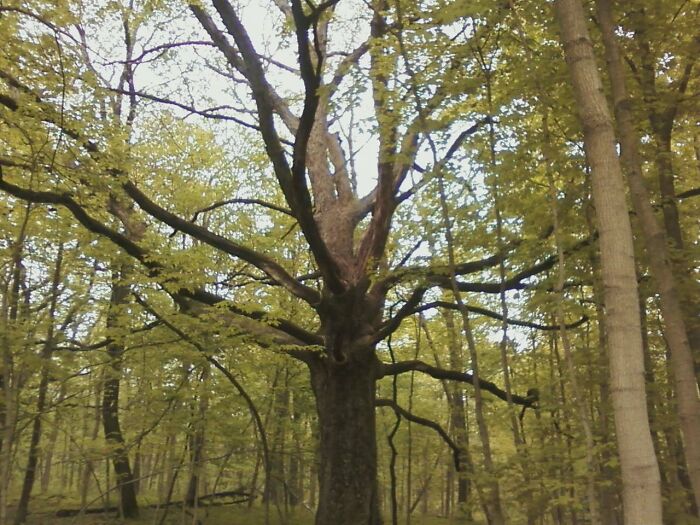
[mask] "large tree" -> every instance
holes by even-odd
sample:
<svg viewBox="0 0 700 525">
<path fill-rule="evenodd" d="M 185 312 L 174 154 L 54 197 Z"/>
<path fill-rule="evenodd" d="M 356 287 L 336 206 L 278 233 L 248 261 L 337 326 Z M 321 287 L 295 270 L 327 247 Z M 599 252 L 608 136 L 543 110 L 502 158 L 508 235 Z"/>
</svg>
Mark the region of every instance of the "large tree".
<svg viewBox="0 0 700 525">
<path fill-rule="evenodd" d="M 179 309 L 198 316 L 217 304 L 226 324 L 257 339 L 263 345 L 279 348 L 308 365 L 319 418 L 321 467 L 317 524 L 379 524 L 374 386 L 381 377 L 417 370 L 439 377 L 472 382 L 471 373 L 441 370 L 416 361 L 385 364 L 377 356 L 377 347 L 417 307 L 430 287 L 451 287 L 447 267 L 391 265 L 386 253 L 395 210 L 430 180 L 431 169 L 439 169 L 458 150 L 464 140 L 479 129 L 479 124 L 454 130 L 455 120 L 448 112 L 464 102 L 465 61 L 461 47 L 451 44 L 451 23 L 439 24 L 430 12 L 420 15 L 407 6 L 372 5 L 364 16 L 371 33 L 332 66 L 330 57 L 339 55 L 331 34 L 338 31 L 333 14 L 336 2 L 304 6 L 298 1 L 277 4 L 290 28 L 282 31 L 295 42 L 297 65 L 283 70 L 303 85 L 296 102 L 280 94 L 268 72 L 268 60 L 259 53 L 237 9 L 224 0 L 213 1 L 213 13 L 200 4 L 189 5 L 192 14 L 225 59 L 230 75 L 245 82 L 254 103 L 255 128 L 262 138 L 271 169 L 289 208 L 283 212 L 295 218 L 317 270 L 303 279 L 289 271 L 289 261 L 281 261 L 174 213 L 137 182 L 124 137 L 115 131 L 107 144 L 58 104 L 65 103 L 65 93 L 42 94 L 32 80 L 8 64 L 1 70 L 6 89 L 1 102 L 16 118 L 35 119 L 35 126 L 57 129 L 76 160 L 60 169 L 43 158 L 50 179 L 33 188 L 25 176 L 27 160 L 17 149 L 6 159 L 2 190 L 29 201 L 66 206 L 85 227 L 108 238 L 143 265 L 144 271 L 168 292 Z M 265 323 L 265 311 L 241 307 L 201 286 L 172 279 L 173 264 L 132 235 L 119 233 L 117 224 L 150 223 L 149 217 L 252 267 L 261 274 L 260 286 L 282 288 L 304 306 L 306 318 L 316 318 L 305 327 L 279 317 Z M 339 102 L 333 99 L 352 68 L 371 90 L 379 153 L 376 163 L 376 188 L 359 197 L 346 154 L 332 127 Z M 439 134 L 450 139 L 432 168 L 421 168 L 424 178 L 409 190 L 405 182 L 422 144 L 433 144 Z M 129 201 L 139 206 L 127 216 L 111 205 L 110 209 L 121 222 L 116 224 L 90 210 L 88 191 L 101 184 L 110 203 Z M 514 241 L 490 256 L 453 266 L 458 277 L 496 266 L 520 244 Z M 407 300 L 392 316 L 386 316 L 385 299 L 397 286 L 405 289 Z M 506 282 L 506 288 L 521 287 L 523 279 L 554 264 L 552 256 L 536 268 L 520 272 Z M 425 33 L 420 24 L 431 24 L 435 40 L 429 48 L 405 41 Z M 98 86 L 137 98 L 132 75 L 124 83 Z M 466 291 L 501 291 L 499 283 L 456 283 Z M 79 186 L 68 190 L 61 171 L 73 171 Z M 479 386 L 505 399 L 505 393 L 494 384 L 481 380 Z M 77 79 L 90 73 L 90 62 L 73 73 Z M 127 38 L 129 23 L 136 24 L 125 11 L 123 17 Z M 528 405 L 531 400 L 513 394 L 513 402 Z M 427 59 L 440 63 L 422 67 Z"/>
<path fill-rule="evenodd" d="M 466 235 L 452 228 L 443 185 L 467 143 L 491 135 L 491 157 L 474 181 L 480 185 L 504 165 L 496 156 L 494 112 L 511 117 L 482 92 L 481 82 L 499 62 L 498 34 L 511 10 L 500 5 L 465 13 L 462 5 L 392 3 L 274 2 L 274 39 L 252 25 L 262 12 L 237 7 L 225 0 L 212 0 L 211 4 L 193 2 L 186 13 L 159 1 L 95 7 L 72 2 L 66 10 L 53 10 L 39 3 L 25 7 L 1 7 L 0 28 L 13 35 L 0 63 L 2 120 L 8 131 L 2 146 L 0 188 L 15 198 L 67 209 L 82 225 L 120 248 L 103 256 L 115 269 L 114 316 L 123 316 L 139 308 L 200 349 L 210 351 L 169 318 L 176 311 L 202 320 L 210 326 L 207 342 L 222 349 L 241 336 L 273 352 L 283 353 L 307 365 L 318 413 L 320 456 L 317 525 L 380 524 L 375 406 L 386 406 L 407 415 L 395 401 L 375 399 L 380 378 L 418 371 L 440 379 L 473 383 L 476 390 L 528 408 L 535 400 L 464 371 L 477 369 L 468 311 L 503 319 L 503 372 L 508 378 L 506 292 L 528 288 L 531 278 L 555 266 L 557 255 L 533 255 L 553 231 L 546 219 L 512 234 L 500 218 L 497 235 L 484 227 L 484 243 L 471 254 L 460 245 Z M 389 363 L 383 344 L 410 315 L 436 307 L 460 310 L 473 364 L 448 371 L 416 359 Z M 201 171 L 162 146 L 169 134 L 196 139 L 196 130 L 178 123 L 163 107 L 237 127 L 258 194 L 236 195 L 237 171 L 220 172 L 206 165 L 215 148 L 195 159 Z M 444 233 L 420 220 L 419 197 L 436 207 L 437 180 L 442 196 Z M 256 227 L 281 224 L 283 243 L 251 236 L 243 224 L 253 222 L 258 208 L 267 209 Z M 472 307 L 459 293 L 501 294 L 502 313 Z M 92 30 L 109 45 L 116 26 L 125 56 L 105 59 Z M 169 78 L 177 87 L 172 94 L 152 80 L 179 67 L 183 78 Z M 372 136 L 377 153 L 369 164 L 357 145 Z M 447 233 L 450 258 L 427 256 L 423 240 L 436 252 L 445 247 L 440 234 Z M 112 380 L 119 376 L 122 348 L 112 341 Z M 417 247 L 400 242 L 391 223 L 402 217 L 400 233 L 409 232 Z M 440 288 L 451 291 L 457 302 L 435 301 Z M 506 181 L 493 186 L 494 194 L 508 192 Z M 187 36 L 174 41 L 164 26 Z M 501 103 L 510 111 L 520 93 Z M 236 220 L 216 219 L 233 208 Z M 158 69 L 156 58 L 169 60 L 167 69 Z M 497 501 L 498 483 L 488 490 Z M 530 183 L 512 179 L 519 188 Z M 501 207 L 509 196 L 498 195 Z M 450 206 L 461 206 L 456 196 Z"/>
</svg>

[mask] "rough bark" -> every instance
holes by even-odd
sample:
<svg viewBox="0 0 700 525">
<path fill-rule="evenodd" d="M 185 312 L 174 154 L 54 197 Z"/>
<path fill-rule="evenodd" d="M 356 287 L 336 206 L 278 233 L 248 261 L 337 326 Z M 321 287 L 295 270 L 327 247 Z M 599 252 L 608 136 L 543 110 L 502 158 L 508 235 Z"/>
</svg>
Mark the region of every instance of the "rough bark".
<svg viewBox="0 0 700 525">
<path fill-rule="evenodd" d="M 349 360 L 341 363 L 320 356 L 310 364 L 312 386 L 316 401 L 319 420 L 320 443 L 319 450 L 320 455 L 318 504 L 315 525 L 380 525 L 382 521 L 379 512 L 379 501 L 377 489 L 377 458 L 374 402 L 375 398 L 376 364 L 372 355 L 363 359 Z"/>
<path fill-rule="evenodd" d="M 587 157 L 591 167 L 591 179 L 598 226 L 606 313 L 605 320 L 609 343 L 611 386 L 623 483 L 623 501 L 626 524 L 662 525 L 662 512 L 659 469 L 651 438 L 647 411 L 637 285 L 631 227 L 627 210 L 622 174 L 615 147 L 615 139 L 612 124 L 586 23 L 586 18 L 580 0 L 559 0 L 556 4 L 562 42 L 583 129 Z"/>
<path fill-rule="evenodd" d="M 449 75 L 414 122 L 402 122 L 386 116 L 399 114 L 388 89 L 402 73 L 387 73 L 385 54 L 391 52 L 380 45 L 372 46 L 371 75 L 380 147 L 377 169 L 378 185 L 365 199 L 352 194 L 342 148 L 328 128 L 332 119 L 329 98 L 348 70 L 371 46 L 363 45 L 343 59 L 331 84 L 324 86 L 325 33 L 335 1 L 325 2 L 313 8 L 293 0 L 286 7 L 296 41 L 300 79 L 303 83 L 303 109 L 297 118 L 266 78 L 266 65 L 254 45 L 236 7 L 225 0 L 213 0 L 217 23 L 198 2 L 188 7 L 231 66 L 247 84 L 255 103 L 256 123 L 278 185 L 302 233 L 322 283 L 317 287 L 307 286 L 271 257 L 174 214 L 145 194 L 98 144 L 70 125 L 63 115 L 17 84 L 11 86 L 22 91 L 42 109 L 43 119 L 57 126 L 90 155 L 104 162 L 111 180 L 120 186 L 129 205 L 138 204 L 139 210 L 119 205 L 111 211 L 123 221 L 126 235 L 95 218 L 71 194 L 29 190 L 0 179 L 0 188 L 21 198 L 64 206 L 89 230 L 107 237 L 144 266 L 149 277 L 156 279 L 173 270 L 152 253 L 129 228 L 140 212 L 261 271 L 268 283 L 279 286 L 319 314 L 322 334 L 307 331 L 284 319 L 277 319 L 274 326 L 264 322 L 270 312 L 241 309 L 231 302 L 218 311 L 231 320 L 231 325 L 268 347 L 277 343 L 296 347 L 288 353 L 310 364 L 312 381 L 317 400 L 321 438 L 320 497 L 317 525 L 344 523 L 359 525 L 380 523 L 376 485 L 376 449 L 374 423 L 374 387 L 378 374 L 374 346 L 399 326 L 402 317 L 381 323 L 383 304 L 388 290 L 402 281 L 413 281 L 414 276 L 396 269 L 398 275 L 375 279 L 387 264 L 386 251 L 394 210 L 403 199 L 399 191 L 413 163 L 420 142 L 436 125 L 422 126 L 422 119 L 440 111 L 453 92 Z M 105 428 L 119 453 L 124 447 L 117 419 L 121 349 L 111 346 L 113 377 L 105 385 Z M 170 292 L 180 308 L 192 315 L 211 311 L 206 307 L 224 303 L 224 299 L 182 283 L 183 289 Z M 394 36 L 385 12 L 393 6 L 380 0 L 372 6 L 372 35 L 377 42 Z M 453 277 L 491 267 L 507 254 L 499 254 L 480 261 L 451 266 Z M 456 372 L 447 378 L 473 383 L 476 389 L 506 395 L 492 383 L 480 380 L 476 374 Z M 506 286 L 524 286 L 522 280 L 553 265 L 553 258 L 515 275 Z M 443 166 L 466 138 L 479 127 L 462 132 L 441 162 Z M 294 138 L 293 142 L 282 139 L 276 128 L 279 117 Z M 132 63 L 126 60 L 124 75 L 131 89 Z M 444 270 L 420 268 L 417 275 L 442 274 Z M 411 369 L 435 373 L 434 369 L 414 362 Z M 128 461 L 121 461 L 121 473 L 128 476 Z M 11 112 L 19 108 L 14 99 L 9 99 Z M 413 308 L 422 300 L 422 293 L 416 293 Z M 135 115 L 133 103 L 127 122 Z M 429 286 L 446 286 L 432 280 Z M 226 32 L 216 26 L 222 22 Z"/>
</svg>

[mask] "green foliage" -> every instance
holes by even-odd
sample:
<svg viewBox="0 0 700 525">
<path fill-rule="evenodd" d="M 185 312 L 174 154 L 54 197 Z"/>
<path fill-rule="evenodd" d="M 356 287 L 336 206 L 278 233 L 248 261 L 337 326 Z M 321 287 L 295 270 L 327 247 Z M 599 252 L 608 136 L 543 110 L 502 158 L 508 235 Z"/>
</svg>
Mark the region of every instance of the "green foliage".
<svg viewBox="0 0 700 525">
<path fill-rule="evenodd" d="M 190 13 L 174 2 L 29 2 L 0 5 L 0 93 L 15 100 L 21 109 L 0 106 L 0 164 L 3 180 L 30 190 L 66 194 L 103 226 L 130 236 L 148 253 L 144 266 L 104 237 L 78 226 L 65 206 L 29 204 L 7 193 L 0 194 L 0 273 L 1 313 L 3 438 L 12 452 L 6 472 L 11 500 L 18 496 L 33 418 L 43 420 L 40 473 L 48 480 L 34 491 L 33 509 L 115 503 L 114 478 L 107 460 L 116 452 L 100 431 L 102 387 L 110 372 L 106 343 L 121 344 L 121 424 L 132 466 L 138 458 L 142 502 L 164 502 L 172 482 L 172 500 L 182 499 L 191 472 L 200 468 L 201 492 L 242 488 L 257 497 L 252 508 L 200 509 L 207 523 L 264 523 L 262 441 L 247 400 L 206 358 L 219 361 L 249 393 L 263 423 L 278 477 L 304 502 L 287 515 L 282 497 L 271 505 L 272 524 L 283 514 L 289 525 L 311 523 L 309 508 L 316 504 L 318 420 L 306 369 L 287 355 L 293 350 L 231 322 L 231 307 L 271 328 L 290 320 L 314 335 L 323 327 L 313 308 L 276 285 L 260 269 L 160 222 L 130 203 L 123 186 L 125 176 L 165 210 L 278 262 L 289 274 L 320 291 L 317 264 L 277 182 L 257 130 L 199 116 L 229 111 L 249 123 L 256 118 L 249 92 L 236 84 L 240 79 L 203 38 Z M 417 189 L 396 211 L 385 257 L 370 278 L 374 285 L 402 263 L 408 277 L 389 292 L 384 314 L 397 313 L 416 286 L 428 283 L 428 266 L 436 277 L 450 277 L 438 185 L 443 176 L 457 262 L 480 260 L 512 246 L 504 263 L 461 277 L 464 282 L 494 285 L 545 260 L 557 251 L 551 229 L 554 207 L 558 215 L 567 285 L 561 300 L 553 294 L 556 266 L 530 277 L 505 295 L 509 319 L 553 327 L 559 300 L 568 322 L 589 318 L 570 332 L 577 376 L 595 427 L 596 488 L 619 506 L 620 485 L 608 388 L 595 241 L 579 246 L 595 232 L 579 126 L 549 3 L 438 2 L 389 2 L 380 9 L 390 29 L 369 40 L 369 53 L 346 67 L 339 85 L 320 88 L 333 124 L 360 188 L 374 181 L 377 158 L 361 159 L 368 148 L 378 151 L 380 161 L 416 161 L 400 190 Z M 484 407 L 496 460 L 492 473 L 485 467 L 471 386 L 459 390 L 419 372 L 398 376 L 396 402 L 416 415 L 433 419 L 455 438 L 454 394 L 465 401 L 472 493 L 465 507 L 481 519 L 479 490 L 497 478 L 512 523 L 525 523 L 530 504 L 540 516 L 585 517 L 586 450 L 557 333 L 509 324 L 506 345 L 508 369 L 501 362 L 502 323 L 490 317 L 470 313 L 483 379 L 502 387 L 508 374 L 513 394 L 540 389 L 538 408 L 523 412 L 486 393 Z M 636 2 L 625 9 L 618 35 L 627 55 L 647 178 L 654 179 L 659 154 L 648 114 L 666 110 L 690 57 L 697 55 L 695 14 L 681 2 Z M 397 449 L 398 501 L 402 517 L 415 502 L 411 523 L 437 525 L 456 513 L 456 481 L 451 452 L 432 429 L 403 420 L 391 443 Z M 680 435 L 654 288 L 643 290 L 647 311 L 649 395 L 662 470 L 667 474 L 667 515 L 680 524 L 688 513 L 686 492 L 676 479 Z M 406 319 L 390 338 L 395 360 L 416 360 L 465 372 L 472 368 L 460 328 L 451 327 L 445 315 L 431 310 Z M 296 47 L 291 20 L 274 10 L 261 36 L 264 64 L 290 112 L 302 107 L 301 84 L 291 65 Z M 697 70 L 691 68 L 686 95 L 679 98 L 671 153 L 678 193 L 697 187 Z M 331 47 L 323 78 L 360 43 L 354 29 L 367 29 L 374 13 L 359 1 L 328 15 Z M 388 509 L 390 449 L 387 438 L 396 422 L 395 412 L 381 407 L 377 417 L 380 483 L 384 507 Z M 698 197 L 681 201 L 681 223 L 690 247 L 681 257 L 697 262 Z M 167 293 L 206 290 L 225 298 L 216 307 L 193 313 Z M 503 315 L 499 293 L 466 293 L 466 305 Z M 652 96 L 642 83 L 641 34 L 647 39 L 657 94 Z M 55 311 L 50 315 L 51 279 L 59 244 L 65 251 Z M 134 295 L 117 308 L 109 302 L 117 272 Z M 439 170 L 431 170 L 460 132 L 477 125 Z M 392 130 L 417 133 L 415 149 L 397 150 Z M 38 390 L 44 365 L 49 376 L 47 409 L 37 415 Z M 194 464 L 191 444 L 200 431 L 205 437 L 203 466 Z M 125 24 L 136 44 L 131 71 L 123 54 Z M 138 97 L 130 118 L 127 73 L 146 97 Z M 424 301 L 454 301 L 447 287 L 430 289 Z M 392 398 L 392 377 L 379 381 L 377 397 Z M 381 362 L 392 360 L 385 340 L 376 349 Z M 644 253 L 639 248 L 639 273 L 647 283 Z M 50 360 L 40 353 L 53 331 Z M 355 232 L 358 242 L 370 223 L 364 218 Z M 153 524 L 155 513 L 147 509 L 139 521 Z M 182 510 L 173 509 L 169 520 L 182 523 Z M 516 444 L 513 421 L 526 442 Z M 9 84 L 6 78 L 19 79 L 27 89 Z M 294 139 L 283 131 L 284 149 Z M 91 517 L 73 523 L 102 523 Z"/>
</svg>

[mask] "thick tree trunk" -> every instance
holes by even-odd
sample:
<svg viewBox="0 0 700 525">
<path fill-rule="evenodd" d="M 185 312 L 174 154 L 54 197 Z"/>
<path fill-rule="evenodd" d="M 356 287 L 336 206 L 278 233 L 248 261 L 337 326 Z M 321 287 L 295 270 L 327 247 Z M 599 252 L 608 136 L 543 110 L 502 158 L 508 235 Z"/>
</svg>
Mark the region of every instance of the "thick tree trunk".
<svg viewBox="0 0 700 525">
<path fill-rule="evenodd" d="M 611 386 L 623 483 L 623 500 L 626 525 L 662 525 L 662 512 L 659 469 L 651 438 L 646 402 L 643 357 L 636 276 L 631 231 L 620 164 L 615 148 L 615 139 L 612 124 L 586 23 L 586 17 L 580 0 L 559 0 L 556 4 L 565 55 L 569 68 L 583 128 L 586 151 L 591 167 L 593 195 L 599 232 L 607 332 L 609 337 Z"/>
<path fill-rule="evenodd" d="M 380 516 L 377 486 L 377 456 L 374 402 L 375 398 L 376 362 L 372 353 L 361 361 L 349 359 L 341 363 L 327 357 L 318 357 L 310 362 L 311 379 L 319 418 L 320 455 L 318 508 L 315 525 L 380 525 L 382 521 Z"/>
</svg>

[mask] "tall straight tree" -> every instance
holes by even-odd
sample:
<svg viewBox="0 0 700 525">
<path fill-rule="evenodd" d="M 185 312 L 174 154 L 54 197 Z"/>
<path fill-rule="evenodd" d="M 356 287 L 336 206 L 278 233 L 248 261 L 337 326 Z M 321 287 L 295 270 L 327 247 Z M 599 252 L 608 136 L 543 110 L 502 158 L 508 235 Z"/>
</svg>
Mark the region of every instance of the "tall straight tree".
<svg viewBox="0 0 700 525">
<path fill-rule="evenodd" d="M 661 525 L 662 511 L 659 469 L 651 437 L 646 402 L 641 326 L 632 232 L 627 209 L 624 183 L 619 159 L 616 152 L 614 131 L 586 22 L 586 17 L 580 0 L 557 0 L 556 7 L 562 42 L 584 135 L 584 142 L 591 173 L 592 190 L 600 241 L 600 254 L 604 289 L 605 323 L 608 334 L 611 387 L 623 484 L 623 500 L 625 523 L 629 525 Z"/>
<path fill-rule="evenodd" d="M 638 136 L 633 124 L 631 101 L 628 97 L 623 66 L 614 31 L 612 8 L 610 0 L 597 0 L 598 18 L 605 47 L 621 149 L 621 156 L 626 172 L 633 204 L 639 220 L 649 262 L 660 297 L 660 304 L 664 322 L 664 333 L 669 346 L 673 376 L 673 384 L 677 402 L 685 456 L 696 503 L 700 505 L 700 405 L 693 358 L 683 312 L 681 297 L 673 270 L 666 234 L 656 218 L 643 175 Z"/>
</svg>

